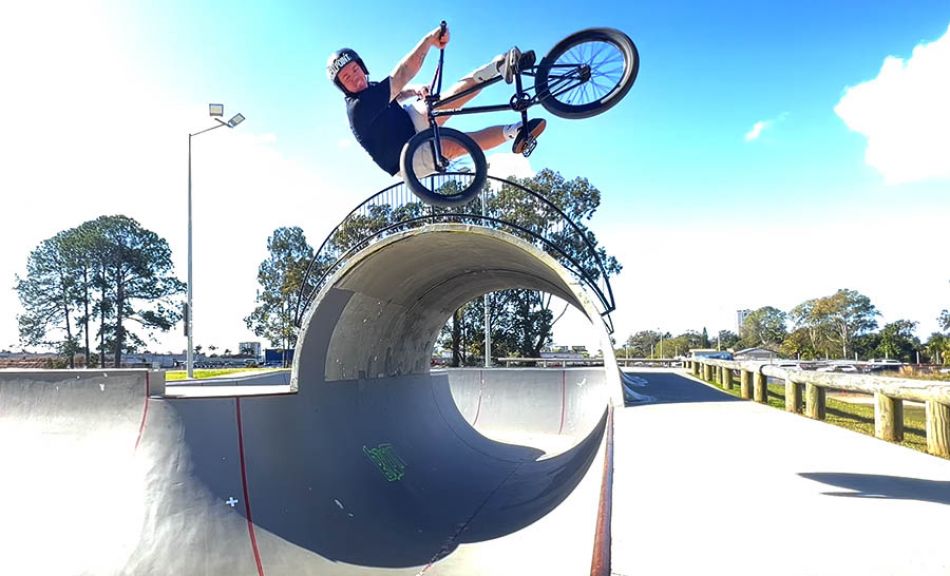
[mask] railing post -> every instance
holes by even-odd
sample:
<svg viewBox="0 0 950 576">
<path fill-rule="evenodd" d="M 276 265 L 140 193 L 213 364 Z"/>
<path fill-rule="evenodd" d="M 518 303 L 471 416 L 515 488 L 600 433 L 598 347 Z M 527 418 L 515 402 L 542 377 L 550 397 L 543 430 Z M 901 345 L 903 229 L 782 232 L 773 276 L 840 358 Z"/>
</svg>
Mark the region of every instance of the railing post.
<svg viewBox="0 0 950 576">
<path fill-rule="evenodd" d="M 931 400 L 926 402 L 926 432 L 928 451 L 931 454 L 946 458 L 950 458 L 950 405 Z"/>
<path fill-rule="evenodd" d="M 691 364 L 691 371 L 693 376 L 698 378 L 700 375 L 700 363 L 697 361 L 692 361 Z"/>
<path fill-rule="evenodd" d="M 742 369 L 740 371 L 740 389 L 742 398 L 748 400 L 752 398 L 752 372 L 748 370 Z"/>
<path fill-rule="evenodd" d="M 826 398 L 825 389 L 814 384 L 808 383 L 806 389 L 805 415 L 810 418 L 820 420 L 825 420 L 825 400 Z"/>
<path fill-rule="evenodd" d="M 875 437 L 890 441 L 899 441 L 903 440 L 903 401 L 897 398 L 893 398 L 879 392 L 875 392 Z"/>
<path fill-rule="evenodd" d="M 712 366 L 708 364 L 704 363 L 703 366 L 703 375 L 702 379 L 707 382 L 712 382 Z"/>
<path fill-rule="evenodd" d="M 786 379 L 785 384 L 785 410 L 794 413 L 801 413 L 802 395 L 802 388 L 800 384 L 790 379 Z"/>
<path fill-rule="evenodd" d="M 723 388 L 727 390 L 732 390 L 734 386 L 733 385 L 733 380 L 732 369 L 723 367 L 722 372 L 723 377 L 722 382 Z"/>
<path fill-rule="evenodd" d="M 767 377 L 760 371 L 758 370 L 753 373 L 754 381 L 754 400 L 757 402 L 767 404 L 768 400 Z"/>
</svg>

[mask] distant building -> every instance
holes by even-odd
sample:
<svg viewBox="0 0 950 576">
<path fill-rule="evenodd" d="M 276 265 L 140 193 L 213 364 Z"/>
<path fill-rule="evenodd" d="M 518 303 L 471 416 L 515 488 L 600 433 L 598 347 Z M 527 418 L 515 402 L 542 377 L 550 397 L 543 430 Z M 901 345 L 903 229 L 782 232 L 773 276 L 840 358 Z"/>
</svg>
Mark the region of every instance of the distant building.
<svg viewBox="0 0 950 576">
<path fill-rule="evenodd" d="M 261 358 L 262 351 L 261 342 L 240 342 L 238 348 L 240 356 L 251 357 L 258 359 Z"/>
<path fill-rule="evenodd" d="M 736 360 L 760 360 L 765 361 L 774 360 L 778 358 L 777 352 L 766 348 L 758 347 L 754 347 L 737 351 L 734 355 Z"/>
<path fill-rule="evenodd" d="M 741 339 L 743 335 L 742 332 L 742 328 L 744 321 L 753 311 L 749 309 L 743 309 L 741 310 L 737 310 L 737 334 Z"/>
</svg>

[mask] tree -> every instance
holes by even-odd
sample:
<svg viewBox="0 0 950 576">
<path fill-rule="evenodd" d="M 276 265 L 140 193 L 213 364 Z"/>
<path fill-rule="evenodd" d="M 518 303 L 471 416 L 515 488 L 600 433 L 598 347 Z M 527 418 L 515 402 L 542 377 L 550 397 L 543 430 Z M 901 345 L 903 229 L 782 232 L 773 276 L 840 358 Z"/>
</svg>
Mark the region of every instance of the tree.
<svg viewBox="0 0 950 576">
<path fill-rule="evenodd" d="M 787 335 L 787 330 L 786 326 L 787 314 L 780 310 L 770 306 L 765 306 L 753 311 L 746 316 L 742 324 L 742 337 L 740 345 L 745 348 L 749 348 L 761 346 L 770 347 L 779 347 Z"/>
<path fill-rule="evenodd" d="M 170 250 L 166 241 L 153 232 L 143 228 L 133 219 L 123 216 L 103 216 L 94 221 L 91 227 L 96 233 L 103 250 L 98 256 L 102 263 L 102 277 L 99 279 L 112 306 L 111 341 L 114 347 L 114 367 L 120 367 L 123 352 L 133 351 L 145 343 L 136 333 L 127 328 L 127 323 L 132 322 L 149 331 L 156 329 L 166 332 L 179 321 L 180 315 L 173 297 L 185 290 L 185 285 L 171 274 L 173 267 Z"/>
<path fill-rule="evenodd" d="M 876 350 L 876 355 L 900 360 L 904 362 L 914 362 L 915 352 L 920 348 L 920 341 L 914 334 L 918 322 L 906 320 L 898 320 L 884 326 L 880 332 L 880 342 Z"/>
<path fill-rule="evenodd" d="M 950 337 L 938 332 L 933 332 L 924 346 L 930 363 L 939 364 L 946 364 L 950 358 Z"/>
<path fill-rule="evenodd" d="M 950 331 L 950 311 L 946 310 L 942 310 L 940 315 L 938 318 L 938 322 L 940 326 L 943 331 Z"/>
<path fill-rule="evenodd" d="M 848 358 L 855 339 L 877 327 L 876 317 L 880 314 L 867 297 L 853 290 L 841 289 L 831 296 L 809 300 L 795 307 L 790 314 L 797 327 L 805 329 L 810 341 L 810 347 L 814 352 L 823 354 L 827 357 Z"/>
<path fill-rule="evenodd" d="M 247 327 L 257 335 L 268 339 L 272 346 L 278 346 L 286 350 L 296 345 L 297 329 L 294 316 L 297 303 L 296 299 L 301 292 L 307 268 L 314 255 L 312 247 L 308 244 L 301 227 L 282 227 L 275 230 L 273 234 L 267 241 L 269 256 L 258 268 L 258 281 L 261 287 L 256 296 L 257 305 L 251 314 L 244 319 Z"/>
<path fill-rule="evenodd" d="M 819 350 L 816 346 L 816 339 L 812 330 L 806 327 L 802 327 L 794 330 L 786 336 L 779 348 L 779 351 L 782 356 L 790 358 L 797 358 L 805 360 L 812 360 L 820 358 Z"/>
<path fill-rule="evenodd" d="M 739 345 L 740 339 L 737 334 L 729 330 L 720 330 L 717 335 L 718 343 L 718 347 L 725 350 L 734 349 Z"/>
<path fill-rule="evenodd" d="M 22 340 L 29 343 L 38 343 L 41 336 L 70 356 L 81 349 L 71 326 L 77 322 L 84 327 L 87 365 L 90 359 L 90 324 L 97 313 L 99 318 L 99 358 L 103 367 L 107 351 L 112 351 L 115 367 L 121 366 L 122 353 L 136 350 L 145 344 L 143 338 L 128 325 L 133 324 L 146 331 L 146 339 L 156 329 L 167 332 L 180 318 L 172 298 L 184 290 L 184 284 L 172 276 L 171 253 L 166 241 L 142 227 L 133 219 L 123 216 L 103 216 L 66 231 L 43 243 L 31 256 L 26 279 L 18 278 L 17 289 L 28 313 L 20 318 Z M 49 283 L 54 276 L 59 276 L 58 291 L 49 293 L 61 306 L 61 317 L 44 314 L 44 298 L 38 298 L 36 290 L 39 286 L 55 287 Z M 49 341 L 56 338 L 57 328 L 65 334 L 65 339 Z"/>
<path fill-rule="evenodd" d="M 69 358 L 69 367 L 74 367 L 73 357 L 76 341 L 73 332 L 72 318 L 76 296 L 76 280 L 69 264 L 68 233 L 62 232 L 51 238 L 43 241 L 28 257 L 26 278 L 16 277 L 16 290 L 26 313 L 18 317 L 21 342 L 27 345 L 49 345 L 57 348 Z"/>
<path fill-rule="evenodd" d="M 651 356 L 654 352 L 656 346 L 660 339 L 660 333 L 652 330 L 644 330 L 628 337 L 625 347 L 627 353 L 630 357 L 639 358 L 646 358 Z"/>
<path fill-rule="evenodd" d="M 877 328 L 876 317 L 880 314 L 867 297 L 853 290 L 841 289 L 828 299 L 828 312 L 830 323 L 835 328 L 834 339 L 841 347 L 843 359 L 849 357 L 849 350 L 854 339 L 862 334 Z"/>
<path fill-rule="evenodd" d="M 537 237 L 546 238 L 539 246 L 561 262 L 595 283 L 604 275 L 609 276 L 619 273 L 622 267 L 614 257 L 609 256 L 586 225 L 600 205 L 600 191 L 585 178 L 565 179 L 560 173 L 544 168 L 532 178 L 509 178 L 512 182 L 534 191 L 545 198 L 559 210 L 542 209 L 536 200 L 528 197 L 515 186 L 504 184 L 495 196 L 490 196 L 485 210 L 488 215 L 502 220 L 516 222 L 523 231 L 511 230 L 534 243 L 538 243 Z M 557 315 L 551 310 L 552 298 L 551 294 L 522 290 L 506 290 L 494 294 L 496 312 L 492 317 L 492 322 L 501 328 L 500 340 L 525 357 L 538 357 L 543 347 L 551 341 L 553 327 L 564 312 Z M 564 215 L 576 225 L 577 229 L 565 223 Z"/>
</svg>

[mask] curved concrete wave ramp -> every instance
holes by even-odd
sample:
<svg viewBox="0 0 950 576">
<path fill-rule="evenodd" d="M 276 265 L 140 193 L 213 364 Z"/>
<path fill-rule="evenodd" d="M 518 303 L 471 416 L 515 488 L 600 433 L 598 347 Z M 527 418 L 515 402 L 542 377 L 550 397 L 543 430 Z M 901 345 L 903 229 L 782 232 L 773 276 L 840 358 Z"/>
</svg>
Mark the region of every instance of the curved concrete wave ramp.
<svg viewBox="0 0 950 576">
<path fill-rule="evenodd" d="M 245 574 L 249 575 L 590 574 L 604 468 L 606 408 L 621 396 L 617 366 L 581 369 L 488 369 L 430 370 L 429 361 L 436 336 L 454 308 L 488 291 L 517 287 L 544 289 L 569 301 L 600 323 L 586 296 L 556 262 L 526 243 L 498 232 L 447 225 L 392 236 L 365 249 L 335 275 L 311 305 L 302 328 L 293 369 L 238 383 L 164 385 L 162 372 L 119 371 L 0 372 L 0 542 L 5 542 L 5 567 L 18 574 Z"/>
</svg>

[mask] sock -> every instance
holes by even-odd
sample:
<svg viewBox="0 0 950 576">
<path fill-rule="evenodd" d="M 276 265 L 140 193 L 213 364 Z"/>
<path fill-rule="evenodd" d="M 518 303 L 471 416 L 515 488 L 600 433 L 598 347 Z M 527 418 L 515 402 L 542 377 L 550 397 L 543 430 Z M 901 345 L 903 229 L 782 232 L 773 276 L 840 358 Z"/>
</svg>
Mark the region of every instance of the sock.
<svg viewBox="0 0 950 576">
<path fill-rule="evenodd" d="M 503 132 L 506 138 L 510 140 L 514 140 L 517 136 L 522 126 L 522 122 L 518 120 L 518 122 L 504 126 L 503 128 Z"/>
<path fill-rule="evenodd" d="M 499 55 L 487 64 L 472 72 L 471 75 L 474 79 L 480 82 L 484 82 L 500 76 L 499 67 L 504 58 L 504 55 Z"/>
</svg>

